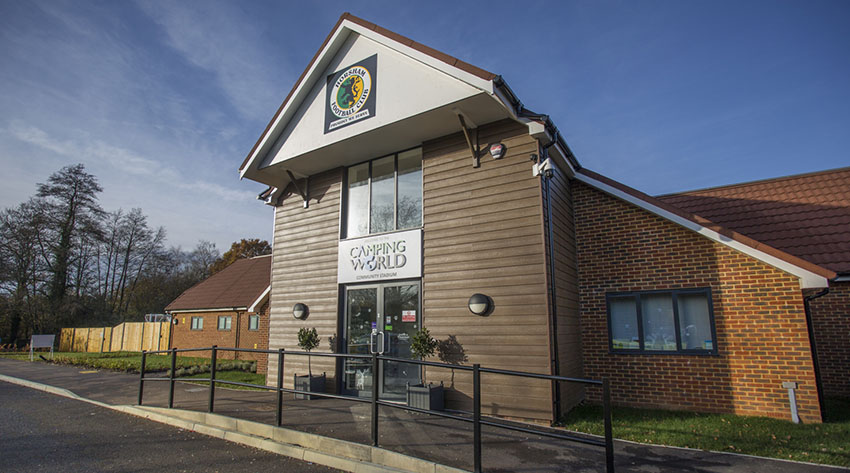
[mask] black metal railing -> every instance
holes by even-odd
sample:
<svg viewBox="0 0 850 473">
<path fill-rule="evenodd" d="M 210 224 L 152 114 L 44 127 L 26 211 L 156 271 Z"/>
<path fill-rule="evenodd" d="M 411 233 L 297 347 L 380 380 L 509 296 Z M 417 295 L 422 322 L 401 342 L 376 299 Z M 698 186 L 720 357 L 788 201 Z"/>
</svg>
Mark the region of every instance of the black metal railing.
<svg viewBox="0 0 850 473">
<path fill-rule="evenodd" d="M 607 378 L 600 380 L 585 379 L 482 367 L 478 364 L 468 366 L 392 357 L 375 354 L 368 355 L 325 353 L 310 353 L 302 351 L 269 350 L 212 346 L 203 348 L 176 349 L 153 351 L 142 351 L 139 384 L 138 405 L 142 405 L 145 381 L 169 381 L 168 407 L 173 409 L 177 353 L 185 352 L 211 351 L 210 378 L 190 378 L 193 382 L 209 382 L 208 412 L 214 412 L 215 390 L 216 383 L 269 390 L 277 392 L 276 425 L 282 426 L 283 393 L 299 394 L 371 404 L 371 439 L 373 447 L 379 445 L 378 419 L 380 406 L 427 414 L 473 424 L 473 473 L 482 473 L 482 425 L 546 437 L 602 447 L 605 451 L 606 473 L 614 473 L 614 461 L 612 427 L 612 411 L 609 382 Z M 291 355 L 350 359 L 348 358 L 371 359 L 373 374 L 378 374 L 380 361 L 397 362 L 455 370 L 472 372 L 473 382 L 473 411 L 459 414 L 418 408 L 379 399 L 378 382 L 372 382 L 371 398 L 311 391 L 307 391 L 283 387 L 285 354 Z M 567 382 L 602 387 L 604 434 L 603 440 L 591 437 L 560 433 L 500 422 L 495 418 L 483 418 L 481 412 L 481 373 L 547 380 L 557 382 Z M 257 353 L 277 355 L 277 386 L 271 386 L 216 379 L 217 354 L 220 351 Z M 150 354 L 170 354 L 170 371 L 167 377 L 145 377 L 146 356 Z"/>
</svg>

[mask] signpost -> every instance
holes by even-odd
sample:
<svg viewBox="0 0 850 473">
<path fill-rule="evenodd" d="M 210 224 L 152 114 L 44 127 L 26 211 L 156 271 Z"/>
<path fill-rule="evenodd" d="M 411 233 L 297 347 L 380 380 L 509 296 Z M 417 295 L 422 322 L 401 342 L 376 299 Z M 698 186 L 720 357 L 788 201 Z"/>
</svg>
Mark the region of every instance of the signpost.
<svg viewBox="0 0 850 473">
<path fill-rule="evenodd" d="M 31 339 L 30 348 L 30 360 L 33 361 L 34 357 L 34 348 L 50 348 L 50 356 L 53 360 L 53 350 L 55 335 L 32 335 Z"/>
</svg>

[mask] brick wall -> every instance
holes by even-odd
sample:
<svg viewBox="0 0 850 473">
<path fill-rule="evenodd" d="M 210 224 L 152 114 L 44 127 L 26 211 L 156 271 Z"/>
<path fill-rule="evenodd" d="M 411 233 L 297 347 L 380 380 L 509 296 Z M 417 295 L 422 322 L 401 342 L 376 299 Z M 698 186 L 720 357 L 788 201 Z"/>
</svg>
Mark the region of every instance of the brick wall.
<svg viewBox="0 0 850 473">
<path fill-rule="evenodd" d="M 824 395 L 850 397 L 850 282 L 833 283 L 830 288 L 830 292 L 825 296 L 812 300 L 810 304 L 820 371 Z M 806 295 L 818 292 L 812 291 Z"/>
<path fill-rule="evenodd" d="M 786 390 L 780 386 L 783 381 L 798 381 L 798 408 L 803 421 L 817 422 L 821 419 L 809 346 L 802 294 L 796 278 L 625 202 L 577 182 L 574 189 L 583 351 L 585 374 L 592 378 L 610 376 L 614 403 L 625 405 L 790 418 Z M 656 290 L 711 287 L 717 338 L 718 355 L 652 354 L 615 354 L 609 352 L 605 295 L 609 292 Z M 589 390 L 589 396 L 598 398 L 599 393 Z"/>
<path fill-rule="evenodd" d="M 269 304 L 267 303 L 259 310 L 260 320 L 260 329 L 255 331 L 249 330 L 249 317 L 251 313 L 232 311 L 184 313 L 174 314 L 179 323 L 174 327 L 170 346 L 181 349 L 212 346 L 268 349 Z M 267 356 L 253 353 L 237 353 L 230 351 L 218 351 L 217 359 L 258 360 L 257 373 L 265 373 L 268 361 Z M 231 316 L 231 330 L 218 330 L 218 316 Z M 203 330 L 191 330 L 191 317 L 204 317 Z M 210 351 L 187 352 L 186 356 L 211 357 Z"/>
<path fill-rule="evenodd" d="M 267 301 L 257 313 L 260 317 L 258 330 L 249 330 L 249 316 L 243 315 L 240 320 L 240 330 L 239 341 L 240 347 L 245 348 L 268 349 L 269 304 Z M 257 373 L 266 373 L 268 362 L 268 355 L 264 354 L 244 353 L 239 354 L 240 359 L 248 359 L 257 360 Z"/>
</svg>

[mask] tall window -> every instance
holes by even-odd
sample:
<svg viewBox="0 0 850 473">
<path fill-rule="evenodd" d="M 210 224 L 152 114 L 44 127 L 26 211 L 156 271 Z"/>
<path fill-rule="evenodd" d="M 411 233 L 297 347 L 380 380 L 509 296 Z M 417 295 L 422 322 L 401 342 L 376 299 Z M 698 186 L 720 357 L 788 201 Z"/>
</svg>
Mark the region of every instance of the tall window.
<svg viewBox="0 0 850 473">
<path fill-rule="evenodd" d="M 350 238 L 372 234 L 420 227 L 422 223 L 422 154 L 421 147 L 380 158 L 348 168 L 347 179 L 346 238 Z"/>
<path fill-rule="evenodd" d="M 191 317 L 191 330 L 203 330 L 203 317 L 199 316 L 195 316 Z"/>
<path fill-rule="evenodd" d="M 250 315 L 249 318 L 249 330 L 256 331 L 254 330 L 259 330 L 260 320 L 260 316 L 258 315 Z"/>
<path fill-rule="evenodd" d="M 610 350 L 621 352 L 650 352 L 657 353 L 674 352 L 697 353 L 716 353 L 716 340 L 710 289 L 697 289 L 607 294 Z"/>
</svg>

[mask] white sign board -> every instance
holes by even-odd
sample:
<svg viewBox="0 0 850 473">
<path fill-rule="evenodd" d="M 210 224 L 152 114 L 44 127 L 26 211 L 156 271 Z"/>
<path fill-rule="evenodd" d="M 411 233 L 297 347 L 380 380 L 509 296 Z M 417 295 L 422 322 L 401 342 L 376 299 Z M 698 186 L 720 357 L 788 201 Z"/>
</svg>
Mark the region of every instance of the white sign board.
<svg viewBox="0 0 850 473">
<path fill-rule="evenodd" d="M 393 279 L 416 278 L 422 277 L 422 233 L 420 229 L 340 241 L 338 257 L 338 283 L 368 282 Z"/>
<path fill-rule="evenodd" d="M 53 356 L 53 348 L 55 337 L 55 335 L 32 335 L 30 345 L 30 356 L 31 362 L 34 358 L 34 348 L 50 348 L 51 359 Z"/>
</svg>

